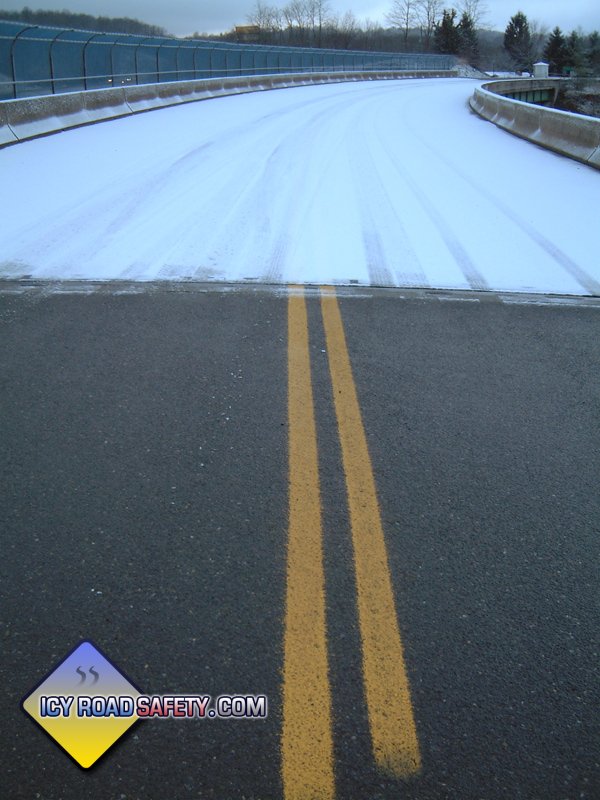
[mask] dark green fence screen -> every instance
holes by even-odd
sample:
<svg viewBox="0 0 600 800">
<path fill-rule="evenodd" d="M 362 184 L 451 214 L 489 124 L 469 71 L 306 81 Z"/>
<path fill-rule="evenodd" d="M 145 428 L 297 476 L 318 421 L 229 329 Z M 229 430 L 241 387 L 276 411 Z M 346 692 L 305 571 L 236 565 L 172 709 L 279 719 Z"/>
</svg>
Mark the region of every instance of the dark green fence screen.
<svg viewBox="0 0 600 800">
<path fill-rule="evenodd" d="M 0 21 L 0 100 L 135 84 L 239 76 L 307 72 L 397 70 L 448 70 L 455 65 L 453 56 L 371 52 L 244 44 L 100 33 L 39 27 L 20 23 Z"/>
</svg>

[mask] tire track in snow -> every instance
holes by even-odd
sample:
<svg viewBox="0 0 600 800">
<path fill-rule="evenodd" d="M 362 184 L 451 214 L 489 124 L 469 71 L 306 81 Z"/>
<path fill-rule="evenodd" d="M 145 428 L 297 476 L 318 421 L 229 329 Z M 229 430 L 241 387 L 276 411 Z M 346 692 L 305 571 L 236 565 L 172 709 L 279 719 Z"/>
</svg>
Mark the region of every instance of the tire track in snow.
<svg viewBox="0 0 600 800">
<path fill-rule="evenodd" d="M 434 224 L 449 251 L 472 289 L 480 291 L 489 291 L 490 287 L 483 274 L 479 271 L 463 246 L 455 235 L 450 226 L 441 213 L 417 183 L 399 163 L 395 155 L 386 144 L 379 133 L 374 131 L 390 164 L 402 180 L 410 189 L 426 213 Z"/>
<path fill-rule="evenodd" d="M 392 286 L 411 286 L 428 287 L 429 283 L 418 257 L 410 243 L 404 226 L 384 185 L 368 144 L 368 136 L 358 137 L 354 134 L 350 151 L 357 197 L 363 224 L 363 240 L 365 248 L 370 281 L 373 285 Z M 386 250 L 379 230 L 385 230 L 386 240 L 389 244 L 387 250 L 392 249 L 394 255 L 386 257 Z M 365 129 L 364 123 L 361 127 L 363 134 Z M 392 277 L 392 270 L 396 277 Z"/>
<path fill-rule="evenodd" d="M 0 153 L 7 180 L 17 185 L 22 173 L 15 154 L 28 154 L 29 173 L 7 214 L 0 273 L 13 277 L 169 279 L 300 281 L 343 283 L 358 276 L 373 283 L 484 289 L 583 292 L 600 296 L 600 278 L 587 251 L 573 238 L 578 230 L 556 229 L 542 215 L 527 211 L 530 144 L 522 154 L 516 143 L 498 144 L 498 165 L 484 166 L 485 144 L 465 121 L 465 86 L 452 90 L 453 82 L 407 82 L 302 88 L 182 106 L 61 134 Z M 592 215 L 577 193 L 577 175 L 564 186 L 574 201 L 567 218 L 573 227 L 580 209 L 586 226 L 583 243 L 595 244 Z M 499 169 L 519 171 L 520 202 L 513 208 L 506 180 L 485 187 Z M 552 186 L 572 171 L 549 164 L 551 175 L 545 186 Z M 99 150 L 101 168 L 87 171 L 88 153 Z M 59 173 L 66 189 L 56 198 L 46 187 L 56 186 Z M 481 172 L 458 159 L 469 158 L 473 147 Z M 448 130 L 443 144 L 434 138 L 445 123 Z M 543 165 L 533 160 L 531 184 Z"/>
<path fill-rule="evenodd" d="M 225 270 L 229 262 L 243 249 L 248 255 L 249 261 L 242 276 L 244 280 L 259 280 L 271 283 L 282 282 L 289 256 L 293 249 L 296 238 L 304 235 L 305 222 L 324 178 L 324 170 L 318 171 L 315 166 L 315 153 L 324 165 L 334 156 L 352 128 L 349 124 L 341 125 L 340 111 L 357 117 L 361 112 L 358 107 L 390 92 L 390 86 L 384 86 L 375 91 L 345 93 L 336 98 L 329 97 L 295 105 L 292 112 L 299 119 L 292 133 L 287 119 L 285 133 L 272 137 L 273 147 L 263 166 L 260 175 L 249 191 L 244 191 L 244 200 L 220 227 L 219 239 L 211 252 L 211 260 Z M 282 117 L 276 112 L 260 118 L 261 124 L 272 120 L 279 127 Z M 392 277 L 381 274 L 381 285 L 395 285 Z M 239 193 L 239 185 L 232 186 L 230 191 Z M 332 140 L 336 125 L 339 133 Z M 307 107 L 312 113 L 306 116 Z"/>
<path fill-rule="evenodd" d="M 248 187 L 260 172 L 260 158 L 255 162 L 238 162 L 238 171 L 216 198 L 207 198 L 202 192 L 203 183 L 230 171 L 232 150 L 236 140 L 255 139 L 258 152 L 267 122 L 269 132 L 287 131 L 289 117 L 322 106 L 327 114 L 331 103 L 331 96 L 303 100 L 283 109 L 268 113 L 230 128 L 182 153 L 157 151 L 136 165 L 138 171 L 129 183 L 129 192 L 123 193 L 121 180 L 116 179 L 93 194 L 78 198 L 71 206 L 62 210 L 58 221 L 53 209 L 34 225 L 11 233 L 16 256 L 2 265 L 3 275 L 24 274 L 23 264 L 29 265 L 25 272 L 33 274 L 40 271 L 40 260 L 43 264 L 41 272 L 61 273 L 63 277 L 76 277 L 92 256 L 98 261 L 104 251 L 111 254 L 105 259 L 109 270 L 115 266 L 114 251 L 126 252 L 128 242 L 139 241 L 133 260 L 119 268 L 119 278 L 155 277 L 168 279 L 181 274 L 190 277 L 194 271 L 176 255 L 187 243 L 193 248 L 198 218 L 210 213 L 210 200 L 218 218 L 211 231 L 218 230 L 224 211 L 240 193 L 240 176 Z M 197 269 L 217 275 L 218 266 L 204 263 Z M 172 207 L 177 213 L 168 213 Z M 22 237 L 23 245 L 17 244 Z"/>
<path fill-rule="evenodd" d="M 457 175 L 473 189 L 484 197 L 496 210 L 507 218 L 533 241 L 548 255 L 565 270 L 590 294 L 594 296 L 600 296 L 600 283 L 573 260 L 560 248 L 552 242 L 534 227 L 486 188 L 483 184 L 473 179 L 462 170 L 435 147 L 420 136 L 411 124 L 407 121 L 406 126 L 413 134 L 419 138 L 420 143 L 438 158 L 443 164 Z"/>
<path fill-rule="evenodd" d="M 52 254 L 58 247 L 63 270 L 67 270 L 69 264 L 77 264 L 113 246 L 118 248 L 121 242 L 136 236 L 143 242 L 149 253 L 157 257 L 168 248 L 181 242 L 190 228 L 197 210 L 196 196 L 201 180 L 201 173 L 207 168 L 211 175 L 217 174 L 227 163 L 226 159 L 215 157 L 219 152 L 228 153 L 228 146 L 222 142 L 207 142 L 173 162 L 169 158 L 159 161 L 158 172 L 142 172 L 133 187 L 125 195 L 117 182 L 108 185 L 100 194 L 92 195 L 72 207 L 60 224 L 51 216 L 45 227 L 27 244 L 25 252 L 48 254 L 51 264 L 58 261 Z M 147 269 L 148 261 L 140 256 L 121 271 L 120 277 L 136 277 Z M 176 204 L 181 213 L 171 216 L 169 226 L 165 226 L 163 221 L 170 203 Z M 147 230 L 153 234 L 148 241 L 144 235 Z M 191 180 L 195 174 L 199 177 L 197 182 Z M 182 185 L 181 176 L 188 178 Z M 156 170 L 158 165 L 154 164 L 150 168 Z"/>
<path fill-rule="evenodd" d="M 220 190 L 219 196 L 214 198 L 214 208 L 229 208 L 228 212 L 215 222 L 215 235 L 207 251 L 209 260 L 221 271 L 235 268 L 243 280 L 259 280 L 267 282 L 279 282 L 282 277 L 289 244 L 285 235 L 279 231 L 272 204 L 272 190 L 279 172 L 286 164 L 286 159 L 282 157 L 283 140 L 274 146 L 266 157 L 252 184 L 246 186 L 240 195 L 239 183 L 235 178 Z M 230 197 L 236 197 L 234 203 L 228 202 Z M 282 200 L 278 197 L 278 209 Z M 289 208 L 288 217 L 293 215 Z"/>
<path fill-rule="evenodd" d="M 323 119 L 328 120 L 335 112 L 348 106 L 348 97 L 344 95 L 332 102 L 332 97 L 328 95 L 316 99 L 304 100 L 284 109 L 260 116 L 252 125 L 261 129 L 262 137 L 273 143 L 253 185 L 246 187 L 233 212 L 217 224 L 218 236 L 211 250 L 209 259 L 221 272 L 228 268 L 227 260 L 231 261 L 242 248 L 248 255 L 248 262 L 244 267 L 242 279 L 278 283 L 282 281 L 288 254 L 293 245 L 293 237 L 288 233 L 299 221 L 299 199 L 306 171 L 299 154 L 311 150 L 319 135 L 318 124 Z M 214 199 L 215 208 L 226 207 L 228 197 L 239 195 L 239 181 L 233 181 Z M 294 133 L 290 135 L 288 117 L 300 117 Z M 206 267 L 199 267 L 194 274 L 194 279 L 206 271 Z M 247 130 L 241 126 L 237 131 L 246 137 Z"/>
<path fill-rule="evenodd" d="M 267 271 L 265 274 L 265 280 L 269 283 L 280 283 L 282 280 L 287 256 L 291 243 L 287 233 L 281 233 L 278 238 L 272 250 L 267 263 Z"/>
<path fill-rule="evenodd" d="M 368 175 L 366 170 L 363 170 L 364 160 L 354 158 L 353 162 L 355 167 L 353 171 L 355 188 L 362 222 L 362 234 L 370 285 L 391 286 L 397 285 L 393 280 L 391 272 L 387 265 L 382 240 L 376 226 L 367 195 L 372 203 L 377 196 L 374 190 L 374 172 Z M 368 147 L 361 154 L 362 159 L 367 158 Z"/>
<path fill-rule="evenodd" d="M 306 118 L 303 113 L 293 133 L 286 132 L 277 138 L 273 137 L 274 145 L 251 189 L 244 193 L 243 201 L 239 201 L 235 210 L 221 227 L 219 238 L 212 251 L 212 258 L 224 270 L 229 262 L 244 251 L 249 259 L 243 279 L 257 279 L 269 283 L 277 283 L 282 281 L 289 252 L 293 246 L 294 231 L 301 227 L 301 221 L 311 204 L 305 189 L 311 165 L 310 153 L 323 151 L 321 122 L 332 118 L 338 110 L 348 107 L 347 97 L 341 97 L 332 103 L 331 98 L 325 108 Z M 295 110 L 298 115 L 306 110 L 303 104 Z M 279 115 L 273 114 L 273 119 L 279 124 Z M 313 193 L 318 187 L 312 186 Z M 253 270 L 258 274 L 249 275 Z"/>
<path fill-rule="evenodd" d="M 397 284 L 393 281 L 391 272 L 387 267 L 381 239 L 375 227 L 371 216 L 369 210 L 363 210 L 363 218 L 365 225 L 363 228 L 363 241 L 365 249 L 367 261 L 367 266 L 369 277 L 369 284 L 377 286 L 394 286 Z"/>
</svg>

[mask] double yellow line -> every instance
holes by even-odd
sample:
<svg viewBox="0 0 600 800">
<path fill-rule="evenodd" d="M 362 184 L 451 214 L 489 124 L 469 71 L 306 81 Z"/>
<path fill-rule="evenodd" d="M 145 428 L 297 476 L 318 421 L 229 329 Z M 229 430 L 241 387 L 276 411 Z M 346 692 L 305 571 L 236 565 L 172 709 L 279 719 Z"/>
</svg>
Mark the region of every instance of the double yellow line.
<svg viewBox="0 0 600 800">
<path fill-rule="evenodd" d="M 329 679 L 318 453 L 311 374 L 307 309 L 303 291 L 299 289 L 288 298 L 289 525 L 284 653 L 282 771 L 285 800 L 327 800 L 335 797 L 331 693 Z M 374 760 L 380 768 L 397 777 L 410 777 L 420 770 L 420 756 L 381 520 L 374 479 L 341 317 L 334 289 L 321 289 L 321 307 L 346 484 L 352 537 L 362 651 L 363 678 Z"/>
</svg>

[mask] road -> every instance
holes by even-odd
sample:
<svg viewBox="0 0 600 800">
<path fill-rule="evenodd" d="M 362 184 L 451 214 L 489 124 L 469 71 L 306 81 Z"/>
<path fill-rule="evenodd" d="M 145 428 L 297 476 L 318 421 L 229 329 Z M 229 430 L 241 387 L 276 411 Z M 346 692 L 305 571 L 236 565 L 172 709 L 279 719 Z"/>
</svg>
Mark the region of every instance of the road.
<svg viewBox="0 0 600 800">
<path fill-rule="evenodd" d="M 323 283 L 586 294 L 600 294 L 600 233 L 597 222 L 600 188 L 597 171 L 517 139 L 471 113 L 466 103 L 477 82 L 463 79 L 428 79 L 300 87 L 194 103 L 75 130 L 0 150 L 0 173 L 7 190 L 0 199 L 0 276 L 63 279 L 184 279 L 284 283 Z"/>
<path fill-rule="evenodd" d="M 598 698 L 599 402 L 599 303 L 474 294 L 342 289 L 328 291 L 181 285 L 5 285 L 0 295 L 1 371 L 4 384 L 2 454 L 2 784 L 5 798 L 159 800 L 165 797 L 237 799 L 335 797 L 339 800 L 597 798 L 600 794 Z M 91 639 L 146 693 L 266 694 L 270 700 L 267 720 L 141 721 L 89 771 L 83 772 L 19 710 L 19 701 L 80 639 Z M 310 747 L 320 757 L 303 762 Z"/>
<path fill-rule="evenodd" d="M 598 700 L 599 336 L 600 294 L 597 172 L 513 138 L 468 112 L 469 80 L 418 80 L 298 88 L 197 103 L 76 130 L 0 150 L 0 170 L 9 189 L 0 200 L 0 372 L 3 382 L 2 492 L 3 546 L 2 565 L 3 792 L 11 798 L 161 800 L 165 797 L 229 800 L 567 799 L 600 797 Z M 146 694 L 266 695 L 270 714 L 263 720 L 140 721 L 87 772 L 77 767 L 19 708 L 21 699 L 81 640 L 92 640 Z"/>
</svg>

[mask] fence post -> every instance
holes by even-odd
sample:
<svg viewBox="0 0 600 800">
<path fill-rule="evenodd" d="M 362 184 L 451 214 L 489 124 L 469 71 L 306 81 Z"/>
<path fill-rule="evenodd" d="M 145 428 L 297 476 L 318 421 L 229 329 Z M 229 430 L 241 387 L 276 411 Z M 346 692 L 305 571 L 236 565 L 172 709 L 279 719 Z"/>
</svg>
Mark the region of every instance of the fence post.
<svg viewBox="0 0 600 800">
<path fill-rule="evenodd" d="M 14 38 L 11 44 L 10 55 L 13 83 L 13 95 L 16 100 L 17 97 L 16 64 L 14 52 L 14 49 L 17 41 L 22 34 L 30 30 L 38 28 L 40 26 L 28 26 L 19 32 Z"/>
<path fill-rule="evenodd" d="M 89 43 L 95 36 L 97 34 L 93 34 L 83 43 L 82 52 L 82 68 L 84 83 L 84 89 L 87 90 L 88 88 L 88 80 L 86 58 L 86 50 Z"/>
</svg>

